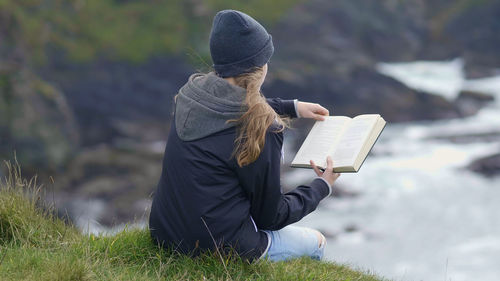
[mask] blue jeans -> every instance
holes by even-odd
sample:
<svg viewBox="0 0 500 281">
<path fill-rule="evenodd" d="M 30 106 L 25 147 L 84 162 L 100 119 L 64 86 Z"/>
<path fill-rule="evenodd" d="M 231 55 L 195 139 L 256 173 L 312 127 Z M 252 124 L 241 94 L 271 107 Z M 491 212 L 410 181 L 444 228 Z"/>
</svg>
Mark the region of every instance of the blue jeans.
<svg viewBox="0 0 500 281">
<path fill-rule="evenodd" d="M 308 256 L 314 259 L 318 260 L 322 259 L 326 242 L 323 238 L 324 243 L 319 248 L 318 246 L 320 242 L 318 239 L 317 232 L 310 228 L 309 228 L 290 225 L 276 231 L 262 230 L 267 234 L 269 243 L 267 249 L 264 253 L 261 258 L 268 259 L 272 261 L 280 261 L 287 260 L 304 256 Z"/>
</svg>

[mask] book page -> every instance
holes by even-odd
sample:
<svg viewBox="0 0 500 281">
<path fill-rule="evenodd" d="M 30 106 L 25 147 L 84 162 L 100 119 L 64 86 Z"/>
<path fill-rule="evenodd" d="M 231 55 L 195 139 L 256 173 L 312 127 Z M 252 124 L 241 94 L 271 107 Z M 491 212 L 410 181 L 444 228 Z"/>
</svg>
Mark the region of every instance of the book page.
<svg viewBox="0 0 500 281">
<path fill-rule="evenodd" d="M 334 151 L 331 154 L 334 164 L 334 168 L 337 167 L 353 166 L 357 155 L 358 155 L 376 122 L 380 115 L 361 115 L 352 119 L 349 127 L 344 132 Z"/>
<path fill-rule="evenodd" d="M 309 160 L 313 160 L 317 166 L 326 167 L 326 158 L 332 148 L 339 141 L 339 137 L 346 126 L 346 124 L 352 120 L 351 118 L 343 116 L 329 116 L 331 117 L 326 117 L 324 121 L 317 121 L 314 125 L 300 149 L 292 162 L 292 165 L 298 165 L 309 166 Z"/>
</svg>

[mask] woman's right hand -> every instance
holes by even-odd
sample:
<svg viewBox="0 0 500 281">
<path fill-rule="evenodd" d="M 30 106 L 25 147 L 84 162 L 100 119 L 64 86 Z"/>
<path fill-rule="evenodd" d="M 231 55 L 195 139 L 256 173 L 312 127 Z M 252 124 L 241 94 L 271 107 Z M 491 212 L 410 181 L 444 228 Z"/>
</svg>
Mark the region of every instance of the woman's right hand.
<svg viewBox="0 0 500 281">
<path fill-rule="evenodd" d="M 319 177 L 321 177 L 327 181 L 330 185 L 331 186 L 333 186 L 333 184 L 340 175 L 340 173 L 337 173 L 333 172 L 333 162 L 330 156 L 328 156 L 327 159 L 327 166 L 323 173 L 315 164 L 313 160 L 310 160 L 310 163 L 316 173 Z"/>
</svg>

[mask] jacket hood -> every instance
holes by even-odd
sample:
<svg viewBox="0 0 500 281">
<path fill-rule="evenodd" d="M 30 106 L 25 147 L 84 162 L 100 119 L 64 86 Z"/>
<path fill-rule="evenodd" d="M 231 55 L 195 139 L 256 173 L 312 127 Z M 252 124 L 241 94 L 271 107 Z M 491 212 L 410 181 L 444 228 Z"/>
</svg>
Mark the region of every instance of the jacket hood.
<svg viewBox="0 0 500 281">
<path fill-rule="evenodd" d="M 180 89 L 176 100 L 175 111 L 175 121 L 176 131 L 180 139 L 184 141 L 190 141 L 202 138 L 225 129 L 235 126 L 235 122 L 227 122 L 228 120 L 240 118 L 244 111 L 244 101 L 246 93 L 245 89 L 231 84 L 211 72 L 207 74 L 198 73 L 191 75 L 187 83 Z"/>
</svg>

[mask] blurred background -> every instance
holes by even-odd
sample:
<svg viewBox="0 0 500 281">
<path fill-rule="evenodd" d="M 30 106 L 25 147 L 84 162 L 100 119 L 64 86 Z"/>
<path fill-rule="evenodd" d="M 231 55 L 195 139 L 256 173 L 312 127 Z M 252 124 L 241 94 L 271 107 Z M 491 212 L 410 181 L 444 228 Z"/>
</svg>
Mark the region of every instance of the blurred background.
<svg viewBox="0 0 500 281">
<path fill-rule="evenodd" d="M 317 102 L 328 108 L 332 114 L 353 116 L 365 113 L 379 113 L 388 121 L 388 125 L 358 174 L 344 174 L 338 181 L 335 197 L 325 199 L 316 211 L 299 223 L 320 229 L 328 238 L 327 259 L 371 271 L 394 280 L 497 280 L 500 275 L 500 30 L 500 0 L 307 0 L 243 1 L 215 0 L 0 0 L 0 160 L 13 160 L 16 156 L 27 177 L 37 174 L 48 201 L 55 205 L 62 217 L 67 215 L 82 231 L 96 233 L 116 230 L 128 225 L 146 226 L 151 197 L 160 175 L 162 156 L 170 125 L 174 95 L 193 72 L 210 70 L 208 39 L 212 18 L 218 10 L 231 8 L 246 12 L 261 22 L 273 36 L 275 51 L 263 91 L 266 96 Z M 312 124 L 309 120 L 297 120 L 286 134 L 285 155 L 282 177 L 284 187 L 290 189 L 314 178 L 311 170 L 287 168 Z"/>
</svg>

